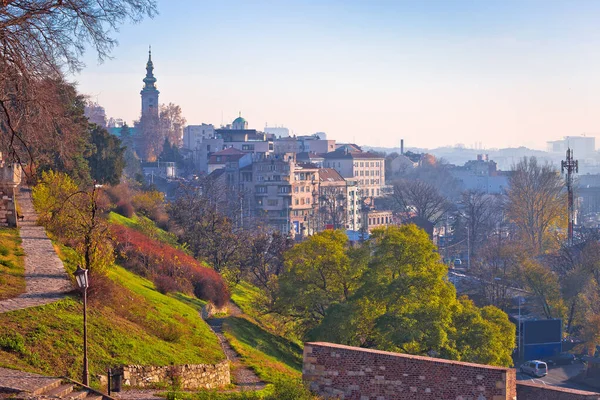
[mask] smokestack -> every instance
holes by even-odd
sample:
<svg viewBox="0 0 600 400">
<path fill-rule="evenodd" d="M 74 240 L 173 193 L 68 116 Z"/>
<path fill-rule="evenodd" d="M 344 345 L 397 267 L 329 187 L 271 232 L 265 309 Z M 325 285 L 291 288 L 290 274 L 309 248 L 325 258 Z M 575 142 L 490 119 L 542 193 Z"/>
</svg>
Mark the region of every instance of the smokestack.
<svg viewBox="0 0 600 400">
<path fill-rule="evenodd" d="M 401 155 L 405 154 L 404 153 L 404 141 L 402 138 L 400 142 L 400 147 Z"/>
</svg>

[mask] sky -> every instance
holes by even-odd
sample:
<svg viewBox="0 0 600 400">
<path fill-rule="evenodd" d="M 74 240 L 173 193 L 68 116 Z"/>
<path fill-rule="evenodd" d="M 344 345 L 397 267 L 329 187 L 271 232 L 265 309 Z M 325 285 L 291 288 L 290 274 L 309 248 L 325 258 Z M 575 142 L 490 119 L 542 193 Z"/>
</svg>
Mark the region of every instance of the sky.
<svg viewBox="0 0 600 400">
<path fill-rule="evenodd" d="M 217 126 L 230 122 L 240 113 L 254 130 L 270 126 L 286 126 L 296 135 L 326 132 L 329 138 L 363 145 L 397 147 L 403 138 L 407 147 L 432 148 L 459 144 L 489 148 L 525 146 L 545 150 L 547 141 L 575 135 L 600 136 L 600 0 L 506 0 L 443 0 L 383 1 L 375 0 L 311 1 L 157 0 L 159 14 L 138 24 L 125 24 L 113 35 L 119 42 L 110 59 L 99 64 L 93 51 L 85 52 L 86 69 L 72 77 L 81 91 L 105 107 L 108 116 L 132 121 L 140 117 L 140 93 L 150 44 L 161 102 L 179 104 L 189 124 L 211 123 Z"/>
</svg>

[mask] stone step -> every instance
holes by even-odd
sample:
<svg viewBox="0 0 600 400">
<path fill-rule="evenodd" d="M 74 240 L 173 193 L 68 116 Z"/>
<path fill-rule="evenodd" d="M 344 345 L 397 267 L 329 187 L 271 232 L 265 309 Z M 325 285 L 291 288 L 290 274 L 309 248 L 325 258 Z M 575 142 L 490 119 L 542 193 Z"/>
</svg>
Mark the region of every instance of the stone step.
<svg viewBox="0 0 600 400">
<path fill-rule="evenodd" d="M 83 399 L 86 400 L 102 400 L 103 398 L 104 397 L 92 392 L 88 392 L 87 396 Z"/>
<path fill-rule="evenodd" d="M 28 391 L 33 395 L 40 395 L 40 394 L 54 389 L 60 386 L 62 382 L 60 379 L 51 379 L 45 378 L 47 379 L 48 383 L 46 383 L 41 386 L 36 387 L 35 389 Z"/>
<path fill-rule="evenodd" d="M 59 386 L 46 392 L 44 392 L 40 393 L 44 396 L 51 397 L 65 397 L 73 391 L 73 385 L 71 384 L 63 384 Z"/>
<path fill-rule="evenodd" d="M 91 393 L 86 390 L 81 390 L 83 391 L 74 391 L 63 397 L 66 398 L 73 400 L 78 400 L 89 399 L 88 395 Z"/>
</svg>

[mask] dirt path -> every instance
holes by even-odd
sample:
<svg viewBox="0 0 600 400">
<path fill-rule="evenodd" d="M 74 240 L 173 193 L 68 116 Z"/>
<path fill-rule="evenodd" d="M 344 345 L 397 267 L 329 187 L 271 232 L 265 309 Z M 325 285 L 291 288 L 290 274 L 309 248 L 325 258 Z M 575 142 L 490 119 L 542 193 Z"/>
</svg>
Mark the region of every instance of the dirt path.
<svg viewBox="0 0 600 400">
<path fill-rule="evenodd" d="M 51 303 L 63 298 L 67 292 L 73 291 L 73 287 L 66 273 L 65 269 L 43 227 L 36 224 L 37 214 L 33 207 L 30 188 L 20 187 L 16 189 L 18 203 L 25 220 L 19 223 L 19 233 L 22 240 L 22 246 L 25 256 L 25 267 L 26 293 L 14 298 L 0 301 L 0 313 L 12 311 Z"/>
<path fill-rule="evenodd" d="M 206 321 L 216 335 L 227 358 L 231 362 L 232 370 L 232 377 L 233 381 L 238 388 L 242 390 L 257 390 L 262 389 L 266 386 L 255 373 L 248 367 L 243 364 L 239 355 L 231 346 L 229 342 L 223 333 L 223 323 L 226 318 L 208 318 Z M 228 308 L 231 316 L 238 316 L 242 314 L 242 312 L 236 305 L 229 303 Z"/>
</svg>

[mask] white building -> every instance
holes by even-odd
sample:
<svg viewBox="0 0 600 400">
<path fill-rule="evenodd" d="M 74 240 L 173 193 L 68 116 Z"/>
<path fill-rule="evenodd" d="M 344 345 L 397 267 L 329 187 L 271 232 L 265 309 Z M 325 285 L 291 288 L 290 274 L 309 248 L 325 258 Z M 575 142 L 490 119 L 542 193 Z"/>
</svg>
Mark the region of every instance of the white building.
<svg viewBox="0 0 600 400">
<path fill-rule="evenodd" d="M 345 179 L 352 179 L 356 180 L 360 193 L 361 197 L 382 197 L 385 193 L 385 158 L 376 154 L 368 152 L 363 152 L 358 146 L 348 144 L 344 145 L 340 145 L 335 151 L 325 154 L 324 167 L 336 169 Z"/>
<path fill-rule="evenodd" d="M 189 125 L 184 128 L 183 135 L 183 148 L 193 151 L 198 149 L 203 140 L 207 139 L 214 138 L 215 134 L 215 127 L 211 124 L 204 124 L 199 125 Z"/>
<path fill-rule="evenodd" d="M 595 150 L 595 137 L 577 136 L 565 136 L 562 140 L 550 141 L 547 142 L 548 148 L 548 152 L 555 153 L 565 154 L 568 147 L 574 151 L 574 158 L 583 160 L 594 156 Z"/>
<path fill-rule="evenodd" d="M 289 137 L 289 129 L 285 127 L 267 127 L 267 125 L 264 129 L 264 132 L 269 134 L 273 134 L 277 138 L 282 137 L 280 138 Z"/>
</svg>

